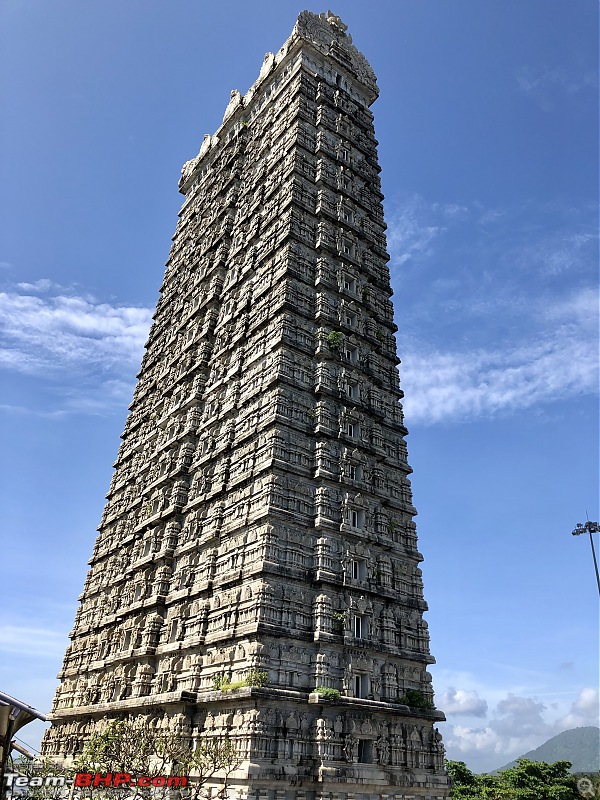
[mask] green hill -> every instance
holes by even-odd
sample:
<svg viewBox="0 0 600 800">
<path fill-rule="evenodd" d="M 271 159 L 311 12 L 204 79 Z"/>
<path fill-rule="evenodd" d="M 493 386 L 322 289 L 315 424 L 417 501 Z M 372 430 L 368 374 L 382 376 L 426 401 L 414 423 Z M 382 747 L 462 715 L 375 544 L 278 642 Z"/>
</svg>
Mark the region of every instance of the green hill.
<svg viewBox="0 0 600 800">
<path fill-rule="evenodd" d="M 551 738 L 537 748 L 520 757 L 535 761 L 543 761 L 549 763 L 566 760 L 572 762 L 571 772 L 582 772 L 591 773 L 600 771 L 600 728 L 594 727 L 580 727 L 573 729 L 567 730 Z M 494 771 L 496 772 L 514 766 L 516 763 L 516 759 Z"/>
</svg>

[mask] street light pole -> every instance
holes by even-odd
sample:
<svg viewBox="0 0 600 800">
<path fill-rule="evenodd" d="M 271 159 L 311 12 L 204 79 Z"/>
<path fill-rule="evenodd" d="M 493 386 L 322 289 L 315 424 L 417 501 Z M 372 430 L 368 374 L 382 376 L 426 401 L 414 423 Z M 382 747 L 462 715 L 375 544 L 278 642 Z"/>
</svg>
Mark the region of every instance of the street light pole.
<svg viewBox="0 0 600 800">
<path fill-rule="evenodd" d="M 600 576 L 592 535 L 592 533 L 600 532 L 600 525 L 596 522 L 588 521 L 584 524 L 580 523 L 577 524 L 575 529 L 572 531 L 572 535 L 576 536 L 587 532 L 589 535 L 596 575 L 599 594 L 600 592 Z"/>
</svg>

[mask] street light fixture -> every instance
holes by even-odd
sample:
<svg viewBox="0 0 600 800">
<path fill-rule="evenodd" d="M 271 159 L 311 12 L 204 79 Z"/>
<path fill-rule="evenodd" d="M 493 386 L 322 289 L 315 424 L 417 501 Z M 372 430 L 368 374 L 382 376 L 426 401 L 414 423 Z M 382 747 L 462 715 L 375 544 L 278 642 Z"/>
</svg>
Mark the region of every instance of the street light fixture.
<svg viewBox="0 0 600 800">
<path fill-rule="evenodd" d="M 599 594 L 600 592 L 600 577 L 593 540 L 592 533 L 600 532 L 600 526 L 598 522 L 593 522 L 588 520 L 585 524 L 579 523 L 577 524 L 575 529 L 572 531 L 572 535 L 576 536 L 587 532 L 589 535 L 596 575 Z"/>
</svg>

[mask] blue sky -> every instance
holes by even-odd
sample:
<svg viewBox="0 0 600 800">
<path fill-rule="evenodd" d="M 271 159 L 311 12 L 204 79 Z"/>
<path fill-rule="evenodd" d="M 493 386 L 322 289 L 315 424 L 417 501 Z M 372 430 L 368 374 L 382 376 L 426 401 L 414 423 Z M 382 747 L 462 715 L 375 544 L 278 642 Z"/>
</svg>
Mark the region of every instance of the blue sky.
<svg viewBox="0 0 600 800">
<path fill-rule="evenodd" d="M 437 704 L 448 713 L 442 729 L 449 755 L 479 770 L 495 768 L 566 728 L 598 723 L 597 598 L 589 542 L 569 534 L 577 522 L 598 518 L 598 258 L 597 3 L 593 0 L 380 0 L 375 4 L 344 0 L 335 7 L 378 76 L 381 96 L 373 107 L 382 173 L 403 389 L 427 600 Z M 101 0 L 5 0 L 0 10 L 1 181 L 0 190 L 0 409 L 3 573 L 11 576 L 0 611 L 0 689 L 48 711 L 98 524 L 181 199 L 176 190 L 181 165 L 197 153 L 204 134 L 218 128 L 232 88 L 245 92 L 256 77 L 266 51 L 280 48 L 303 6 L 286 1 L 201 3 L 197 0 Z M 36 746 L 42 729 L 31 726 L 21 735 Z"/>
</svg>

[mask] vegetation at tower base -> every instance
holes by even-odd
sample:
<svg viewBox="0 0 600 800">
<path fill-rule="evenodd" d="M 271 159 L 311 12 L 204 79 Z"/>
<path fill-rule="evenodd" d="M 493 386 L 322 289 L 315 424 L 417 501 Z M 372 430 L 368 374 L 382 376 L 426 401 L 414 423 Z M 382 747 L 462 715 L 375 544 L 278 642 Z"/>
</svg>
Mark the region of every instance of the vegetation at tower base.
<svg viewBox="0 0 600 800">
<path fill-rule="evenodd" d="M 64 768 L 48 759 L 17 765 L 19 774 L 30 777 L 61 776 L 73 780 L 78 773 L 115 777 L 116 775 L 147 778 L 157 776 L 168 779 L 163 786 L 122 785 L 118 786 L 75 786 L 76 796 L 95 798 L 123 798 L 128 788 L 140 798 L 171 797 L 176 796 L 182 800 L 202 800 L 206 798 L 226 798 L 231 774 L 240 764 L 241 758 L 231 742 L 214 738 L 206 740 L 194 747 L 178 733 L 158 731 L 132 720 L 116 719 L 106 723 L 105 727 L 97 730 L 90 738 L 72 766 Z M 27 787 L 27 797 L 33 800 L 62 800 L 72 795 L 71 787 L 42 785 Z M 181 778 L 187 779 L 183 785 Z"/>
<path fill-rule="evenodd" d="M 442 800 L 449 792 L 437 724 L 445 716 L 434 707 L 426 613 L 402 409 L 376 140 L 370 107 L 378 95 L 375 75 L 337 16 L 302 12 L 290 38 L 275 55 L 267 54 L 257 81 L 244 96 L 233 91 L 221 126 L 183 168 L 180 186 L 184 201 L 85 584 L 61 673 L 43 753 L 72 764 L 109 718 L 127 717 L 146 729 L 175 732 L 198 746 L 211 739 L 231 741 L 243 758 L 230 780 L 240 800 L 325 800 L 334 791 L 340 800 L 410 794 L 423 800 Z"/>
<path fill-rule="evenodd" d="M 196 800 L 207 797 L 226 798 L 230 775 L 239 765 L 242 760 L 231 742 L 214 738 L 206 740 L 194 747 L 178 733 L 157 731 L 139 722 L 127 720 L 112 720 L 104 729 L 93 734 L 76 761 L 75 767 L 77 772 L 106 774 L 127 773 L 136 776 L 186 777 L 190 779 L 184 788 L 176 787 L 180 797 Z M 166 785 L 162 787 L 136 787 L 136 793 L 142 797 L 169 796 L 173 793 L 172 786 Z M 90 795 L 96 796 L 98 789 L 89 789 Z M 215 777 L 220 782 L 220 786 L 214 787 Z M 119 790 L 114 789 L 115 796 L 119 797 Z M 206 785 L 210 782 L 210 790 Z"/>
<path fill-rule="evenodd" d="M 48 758 L 38 758 L 33 760 L 21 757 L 13 761 L 14 773 L 20 776 L 33 779 L 33 785 L 28 785 L 25 794 L 26 800 L 66 800 L 71 788 L 69 782 L 75 774 L 75 768 L 61 765 Z M 67 786 L 59 785 L 61 777 L 65 779 Z M 16 792 L 11 788 L 10 794 L 14 796 Z M 24 797 L 24 793 L 19 793 L 18 797 Z"/>
<path fill-rule="evenodd" d="M 552 764 L 531 761 L 527 759 L 519 759 L 516 766 L 496 773 L 475 775 L 468 768 L 464 762 L 454 761 L 447 761 L 447 769 L 453 785 L 450 797 L 454 800 L 579 800 L 583 796 L 578 786 L 578 776 L 568 773 L 572 763 L 565 761 L 559 761 Z"/>
</svg>

